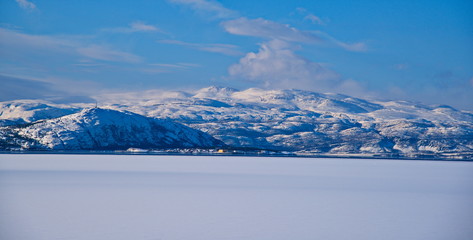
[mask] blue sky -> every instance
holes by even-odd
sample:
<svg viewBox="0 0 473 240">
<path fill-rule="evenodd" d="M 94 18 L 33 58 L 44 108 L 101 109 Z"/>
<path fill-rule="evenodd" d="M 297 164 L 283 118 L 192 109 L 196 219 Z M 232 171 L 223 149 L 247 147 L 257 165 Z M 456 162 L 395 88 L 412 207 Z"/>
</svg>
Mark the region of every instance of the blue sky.
<svg viewBox="0 0 473 240">
<path fill-rule="evenodd" d="M 458 108 L 473 110 L 473 6 L 473 2 L 461 0 L 373 1 L 310 0 L 304 1 L 260 0 L 256 1 L 206 0 L 65 1 L 27 0 L 0 0 L 0 89 L 0 101 L 21 98 L 48 98 L 62 96 L 90 96 L 106 91 L 137 91 L 150 89 L 189 90 L 215 85 L 243 89 L 251 87 L 282 89 L 291 88 L 343 93 L 360 97 L 412 100 L 432 104 L 448 104 Z"/>
</svg>

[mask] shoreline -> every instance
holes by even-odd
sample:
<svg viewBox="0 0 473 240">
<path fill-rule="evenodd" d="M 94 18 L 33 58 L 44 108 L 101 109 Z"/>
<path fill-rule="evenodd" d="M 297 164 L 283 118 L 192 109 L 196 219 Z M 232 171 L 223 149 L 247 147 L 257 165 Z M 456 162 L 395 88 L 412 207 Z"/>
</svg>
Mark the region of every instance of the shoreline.
<svg viewBox="0 0 473 240">
<path fill-rule="evenodd" d="M 48 154 L 53 155 L 122 155 L 145 156 L 199 156 L 222 157 L 259 157 L 266 158 L 270 157 L 285 158 L 307 158 L 320 159 L 324 158 L 345 159 L 362 159 L 385 160 L 395 160 L 418 161 L 450 161 L 473 162 L 473 157 L 471 154 L 463 155 L 458 155 L 451 157 L 435 155 L 405 156 L 399 155 L 395 156 L 388 154 L 384 155 L 380 154 L 371 155 L 373 154 L 308 154 L 286 153 L 275 153 L 271 154 L 265 153 L 241 152 L 234 153 L 232 152 L 221 153 L 197 152 L 176 152 L 154 151 L 137 152 L 121 150 L 74 150 L 68 151 L 49 150 L 45 151 L 0 151 L 0 155 L 22 155 L 39 154 L 44 155 Z"/>
</svg>

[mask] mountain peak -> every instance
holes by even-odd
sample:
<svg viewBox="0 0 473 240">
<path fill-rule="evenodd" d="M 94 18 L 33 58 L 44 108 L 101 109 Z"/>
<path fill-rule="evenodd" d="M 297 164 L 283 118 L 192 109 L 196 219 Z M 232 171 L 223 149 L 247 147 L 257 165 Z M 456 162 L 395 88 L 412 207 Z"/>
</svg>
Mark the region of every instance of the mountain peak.
<svg viewBox="0 0 473 240">
<path fill-rule="evenodd" d="M 81 110 L 78 114 L 78 116 L 85 117 L 93 117 L 91 116 L 98 117 L 119 117 L 132 116 L 140 118 L 141 118 L 145 117 L 128 111 L 120 111 L 112 109 L 102 108 L 98 107 L 94 107 L 92 108 L 85 108 Z"/>
</svg>

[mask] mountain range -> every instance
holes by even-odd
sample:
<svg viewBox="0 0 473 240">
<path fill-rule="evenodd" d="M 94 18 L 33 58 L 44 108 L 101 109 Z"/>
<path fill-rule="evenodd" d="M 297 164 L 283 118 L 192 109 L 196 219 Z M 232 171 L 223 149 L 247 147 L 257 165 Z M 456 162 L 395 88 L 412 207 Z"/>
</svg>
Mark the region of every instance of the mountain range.
<svg viewBox="0 0 473 240">
<path fill-rule="evenodd" d="M 0 103 L 0 135 L 3 146 L 19 146 L 23 148 L 76 149 L 108 149 L 132 147 L 157 148 L 176 147 L 221 147 L 223 142 L 228 148 L 257 149 L 278 152 L 284 151 L 300 154 L 375 154 L 409 156 L 427 155 L 448 157 L 471 158 L 473 150 L 473 113 L 442 105 L 433 106 L 405 101 L 391 101 L 367 100 L 339 94 L 328 94 L 299 90 L 265 90 L 252 88 L 241 91 L 231 88 L 209 87 L 192 92 L 151 90 L 145 92 L 104 94 L 96 97 L 100 108 L 94 108 L 90 103 L 60 104 L 38 100 L 19 100 Z M 108 129 L 115 128 L 120 129 L 120 134 L 116 135 Z M 130 130 L 137 128 L 141 131 Z"/>
</svg>

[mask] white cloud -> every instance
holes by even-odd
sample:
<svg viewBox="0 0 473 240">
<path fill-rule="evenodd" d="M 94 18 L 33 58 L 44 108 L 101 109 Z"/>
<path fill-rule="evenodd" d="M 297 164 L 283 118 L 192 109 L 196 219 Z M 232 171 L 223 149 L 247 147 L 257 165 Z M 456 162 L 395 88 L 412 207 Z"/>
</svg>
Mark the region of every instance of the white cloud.
<svg viewBox="0 0 473 240">
<path fill-rule="evenodd" d="M 291 42 L 312 43 L 326 43 L 340 47 L 348 51 L 354 51 L 359 52 L 368 50 L 366 44 L 362 43 L 346 43 L 336 39 L 328 34 L 318 31 L 302 31 L 290 26 L 286 24 L 282 24 L 260 18 L 256 19 L 248 19 L 243 17 L 237 19 L 223 22 L 222 25 L 227 32 L 237 35 L 250 36 L 271 39 L 277 39 Z"/>
<path fill-rule="evenodd" d="M 295 54 L 294 47 L 285 41 L 277 40 L 273 40 L 269 42 L 263 43 L 257 53 L 250 52 L 244 57 L 240 59 L 239 63 L 229 67 L 229 73 L 232 78 L 240 78 L 261 83 L 264 87 L 277 88 L 304 88 L 316 89 L 320 91 L 331 91 L 336 86 L 342 82 L 340 77 L 337 73 L 322 66 L 322 64 L 316 63 Z"/>
<path fill-rule="evenodd" d="M 231 78 L 237 80 L 244 80 L 254 82 L 265 88 L 278 89 L 304 89 L 317 91 L 343 93 L 355 96 L 374 96 L 374 94 L 368 91 L 358 82 L 352 79 L 344 79 L 336 72 L 328 68 L 321 63 L 317 63 L 296 54 L 295 51 L 299 50 L 291 44 L 281 40 L 272 40 L 268 42 L 262 43 L 258 52 L 250 52 L 237 63 L 229 67 L 228 71 Z"/>
<path fill-rule="evenodd" d="M 239 51 L 237 46 L 229 44 L 207 44 L 195 43 L 191 43 L 175 40 L 161 40 L 160 43 L 179 45 L 188 47 L 196 49 L 202 51 L 218 53 L 230 56 L 239 56 L 243 55 L 243 53 Z"/>
<path fill-rule="evenodd" d="M 186 5 L 193 9 L 195 11 L 200 13 L 204 13 L 211 14 L 213 17 L 218 18 L 232 18 L 237 16 L 238 14 L 234 11 L 223 7 L 223 5 L 216 1 L 210 0 L 168 0 L 169 2 L 177 4 Z"/>
<path fill-rule="evenodd" d="M 36 9 L 36 5 L 33 3 L 26 0 L 15 0 L 21 8 L 29 10 L 32 10 Z"/>
<path fill-rule="evenodd" d="M 311 31 L 311 33 L 316 35 L 323 39 L 324 39 L 324 41 L 332 45 L 334 45 L 342 48 L 348 51 L 357 52 L 364 52 L 368 50 L 368 48 L 366 44 L 362 42 L 350 43 L 344 42 L 337 39 L 333 37 L 326 33 L 319 31 Z"/>
</svg>

